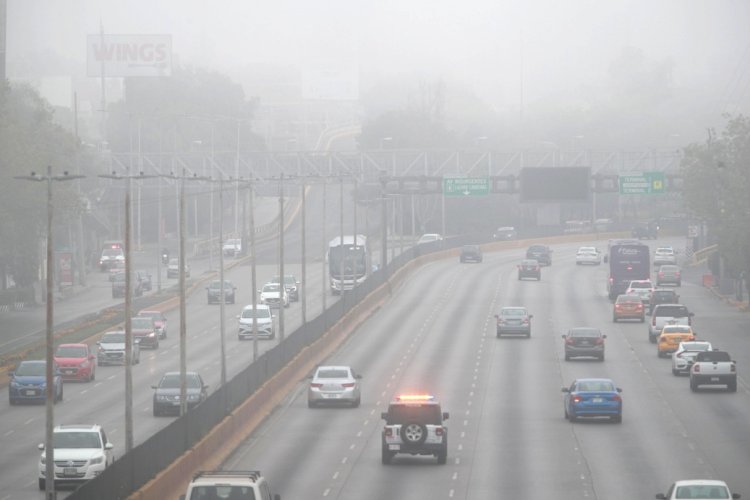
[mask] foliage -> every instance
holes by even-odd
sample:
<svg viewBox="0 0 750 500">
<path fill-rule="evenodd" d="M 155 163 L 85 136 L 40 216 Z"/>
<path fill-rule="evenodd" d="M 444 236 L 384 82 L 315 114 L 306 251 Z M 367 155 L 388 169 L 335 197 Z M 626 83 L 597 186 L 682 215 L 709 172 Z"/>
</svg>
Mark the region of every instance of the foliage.
<svg viewBox="0 0 750 500">
<path fill-rule="evenodd" d="M 750 118 L 742 116 L 732 117 L 727 116 L 727 124 L 720 137 L 716 138 L 712 132 L 705 144 L 692 144 L 686 148 L 681 167 L 684 178 L 684 197 L 687 208 L 697 216 L 707 221 L 710 229 L 718 241 L 730 275 L 736 276 L 743 270 L 750 270 Z"/>
<path fill-rule="evenodd" d="M 37 183 L 14 179 L 15 176 L 25 176 L 33 172 L 46 176 L 46 165 L 53 166 L 53 175 L 59 175 L 73 165 L 77 145 L 74 137 L 54 123 L 52 108 L 32 88 L 24 85 L 12 86 L 6 81 L 0 84 L 0 172 L 2 178 L 0 185 L 0 279 L 4 279 L 6 274 L 11 275 L 15 284 L 21 287 L 28 286 L 37 281 L 40 263 L 41 242 L 47 230 L 46 184 L 42 182 Z M 55 186 L 53 198 L 54 204 L 53 212 L 59 223 L 78 208 L 73 183 L 61 183 Z"/>
</svg>

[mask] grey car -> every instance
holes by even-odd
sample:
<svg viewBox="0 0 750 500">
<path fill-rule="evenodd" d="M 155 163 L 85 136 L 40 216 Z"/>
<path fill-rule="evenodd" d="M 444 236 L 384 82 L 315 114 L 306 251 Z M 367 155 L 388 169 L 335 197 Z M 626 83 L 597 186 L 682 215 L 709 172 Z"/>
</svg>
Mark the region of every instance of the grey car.
<svg viewBox="0 0 750 500">
<path fill-rule="evenodd" d="M 681 275 L 680 268 L 676 265 L 670 265 L 666 264 L 660 266 L 656 278 L 656 285 L 661 286 L 665 284 L 670 284 L 678 286 L 681 286 Z"/>
<path fill-rule="evenodd" d="M 607 337 L 598 328 L 586 327 L 577 327 L 569 329 L 567 333 L 562 335 L 564 342 L 565 360 L 567 361 L 575 357 L 591 357 L 596 358 L 600 361 L 603 361 L 605 356 L 605 347 L 604 340 Z"/>
<path fill-rule="evenodd" d="M 460 260 L 461 264 L 469 261 L 482 263 L 483 258 L 482 252 L 479 245 L 465 245 L 461 247 Z"/>
<path fill-rule="evenodd" d="M 179 371 L 165 373 L 158 384 L 150 386 L 155 390 L 153 398 L 153 415 L 157 416 L 169 413 L 175 413 L 179 415 L 180 409 L 180 373 Z M 186 374 L 186 382 L 187 404 L 188 409 L 198 405 L 207 399 L 207 393 L 208 385 L 205 384 L 199 374 L 195 372 L 188 371 Z"/>
<path fill-rule="evenodd" d="M 125 331 L 111 331 L 104 333 L 97 343 L 98 347 L 97 354 L 97 366 L 117 364 L 125 364 L 126 357 L 125 342 Z M 131 364 L 135 365 L 140 363 L 140 348 L 138 340 L 134 338 L 131 346 Z"/>
<path fill-rule="evenodd" d="M 207 304 L 215 303 L 220 304 L 221 300 L 222 284 L 221 280 L 214 280 L 206 287 L 207 293 Z M 230 280 L 224 280 L 224 300 L 226 304 L 234 304 L 235 302 L 236 287 Z"/>
<path fill-rule="evenodd" d="M 531 320 L 534 316 L 529 314 L 526 307 L 516 306 L 510 307 L 503 307 L 498 315 L 494 315 L 497 321 L 496 330 L 496 335 L 499 339 L 503 334 L 521 334 L 529 338 L 531 334 Z"/>
<path fill-rule="evenodd" d="M 360 404 L 361 395 L 360 384 L 361 375 L 355 373 L 351 367 L 347 366 L 319 366 L 312 378 L 308 390 L 308 407 L 312 407 L 323 404 L 338 404 L 345 403 L 357 408 Z"/>
</svg>

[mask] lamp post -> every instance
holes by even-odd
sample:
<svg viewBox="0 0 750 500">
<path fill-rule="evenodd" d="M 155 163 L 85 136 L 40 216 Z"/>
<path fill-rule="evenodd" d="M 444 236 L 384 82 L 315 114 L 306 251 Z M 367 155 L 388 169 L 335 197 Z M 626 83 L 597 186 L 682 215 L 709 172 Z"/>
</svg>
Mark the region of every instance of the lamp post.
<svg viewBox="0 0 750 500">
<path fill-rule="evenodd" d="M 53 441 L 54 427 L 54 399 L 56 395 L 54 390 L 53 353 L 54 349 L 53 320 L 54 313 L 53 300 L 54 275 L 53 262 L 54 256 L 52 234 L 53 209 L 52 198 L 52 181 L 64 181 L 84 178 L 80 175 L 69 175 L 66 170 L 62 176 L 53 176 L 51 166 L 47 166 L 47 176 L 40 176 L 33 172 L 28 176 L 17 176 L 16 179 L 40 182 L 47 182 L 47 228 L 46 251 L 46 335 L 45 380 L 46 386 L 45 401 L 46 411 L 45 448 L 45 499 L 54 500 L 56 496 L 54 486 L 54 459 L 53 455 L 54 449 Z"/>
</svg>

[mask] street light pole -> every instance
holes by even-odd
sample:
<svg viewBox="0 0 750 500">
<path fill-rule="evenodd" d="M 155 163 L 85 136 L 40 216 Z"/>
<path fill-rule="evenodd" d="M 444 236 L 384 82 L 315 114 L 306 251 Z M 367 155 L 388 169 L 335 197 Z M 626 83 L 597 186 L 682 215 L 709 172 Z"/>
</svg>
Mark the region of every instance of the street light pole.
<svg viewBox="0 0 750 500">
<path fill-rule="evenodd" d="M 303 176 L 301 186 L 301 276 L 301 281 L 298 293 L 301 299 L 302 324 L 305 325 L 307 323 L 306 318 L 306 265 L 306 186 L 305 179 Z"/>
<path fill-rule="evenodd" d="M 221 285 L 220 288 L 220 335 L 221 371 L 221 386 L 226 385 L 226 362 L 225 339 L 225 293 L 224 270 L 224 253 L 222 248 L 223 244 L 223 217 L 219 217 L 219 277 Z M 219 179 L 219 204 L 223 208 L 223 176 L 220 172 Z"/>
<path fill-rule="evenodd" d="M 19 176 L 14 178 L 22 180 L 41 181 L 47 182 L 47 227 L 46 250 L 46 328 L 45 337 L 46 345 L 45 368 L 45 407 L 46 419 L 44 448 L 45 452 L 45 499 L 54 500 L 56 496 L 54 485 L 54 446 L 53 442 L 54 434 L 54 411 L 55 395 L 53 363 L 54 337 L 53 333 L 54 315 L 54 302 L 53 297 L 54 279 L 54 254 L 52 232 L 53 213 L 52 192 L 52 182 L 79 179 L 85 177 L 80 175 L 71 176 L 65 171 L 63 176 L 52 176 L 51 166 L 47 166 L 47 176 L 38 176 L 34 172 L 29 176 Z"/>
<path fill-rule="evenodd" d="M 284 174 L 285 173 L 281 172 L 279 182 L 279 254 L 279 281 L 280 287 L 279 291 L 280 295 L 279 308 L 279 321 L 280 341 L 283 341 L 285 337 L 284 324 L 284 310 L 285 306 L 284 299 L 286 295 L 284 273 L 284 188 L 283 184 Z"/>
<path fill-rule="evenodd" d="M 251 178 L 249 193 L 249 213 L 250 235 L 251 269 L 252 302 L 253 314 L 252 322 L 253 326 L 253 361 L 255 362 L 258 357 L 257 301 L 256 259 L 255 238 L 254 203 L 254 186 Z"/>
<path fill-rule="evenodd" d="M 326 237 L 326 209 L 327 187 L 327 179 L 323 178 L 322 215 L 321 219 L 322 223 L 321 231 L 323 248 L 322 271 L 322 313 L 324 315 L 327 307 L 327 289 L 330 284 L 330 274 L 327 274 L 326 264 L 328 259 L 328 243 Z"/>
</svg>

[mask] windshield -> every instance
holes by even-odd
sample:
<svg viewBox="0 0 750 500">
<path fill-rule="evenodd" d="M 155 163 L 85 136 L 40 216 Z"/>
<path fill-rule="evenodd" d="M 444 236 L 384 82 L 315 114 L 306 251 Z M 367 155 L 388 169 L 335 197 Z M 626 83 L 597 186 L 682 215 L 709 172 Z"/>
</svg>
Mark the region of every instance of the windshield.
<svg viewBox="0 0 750 500">
<path fill-rule="evenodd" d="M 611 382 L 605 381 L 584 381 L 578 383 L 577 391 L 581 392 L 590 391 L 595 391 L 614 392 L 615 390 L 614 386 Z"/>
<path fill-rule="evenodd" d="M 87 351 L 85 347 L 81 346 L 60 346 L 55 354 L 56 357 L 65 358 L 81 358 L 86 357 Z"/>
<path fill-rule="evenodd" d="M 122 249 L 107 249 L 103 250 L 102 255 L 106 257 L 115 257 L 123 255 L 123 253 Z"/>
<path fill-rule="evenodd" d="M 214 281 L 210 284 L 210 288 L 220 290 L 221 288 L 221 281 Z M 224 289 L 232 289 L 233 287 L 232 283 L 228 281 L 224 281 Z"/>
<path fill-rule="evenodd" d="M 153 328 L 153 319 L 149 317 L 136 317 L 132 319 L 131 325 L 133 329 L 148 329 Z"/>
<path fill-rule="evenodd" d="M 54 432 L 54 449 L 81 449 L 102 448 L 100 436 L 98 432 L 86 431 L 66 431 L 62 432 Z"/>
<path fill-rule="evenodd" d="M 15 373 L 16 376 L 44 376 L 46 372 L 45 369 L 46 364 L 42 362 L 37 363 L 21 363 L 16 370 Z"/>
<path fill-rule="evenodd" d="M 247 486 L 237 486 L 221 484 L 218 485 L 194 486 L 191 491 L 191 499 L 194 498 L 202 500 L 254 500 L 256 498 L 253 487 Z"/>
<path fill-rule="evenodd" d="M 265 284 L 263 288 L 262 292 L 279 292 L 279 284 Z"/>
<path fill-rule="evenodd" d="M 108 343 L 125 343 L 125 335 L 123 331 L 119 333 L 107 333 L 101 338 L 100 342 L 105 344 Z"/>
<path fill-rule="evenodd" d="M 143 311 L 139 312 L 139 317 L 143 317 L 152 318 L 156 320 L 161 320 L 162 318 L 162 313 L 158 311 Z"/>
<path fill-rule="evenodd" d="M 179 372 L 174 374 L 168 374 L 163 377 L 159 385 L 160 388 L 180 388 L 180 376 Z M 201 388 L 202 386 L 198 377 L 194 374 L 186 374 L 186 384 L 188 388 Z"/>
<path fill-rule="evenodd" d="M 427 405 L 392 405 L 389 409 L 386 420 L 388 425 L 401 424 L 414 421 L 423 423 L 429 425 L 441 425 L 442 421 L 442 417 L 439 406 L 434 404 Z"/>
<path fill-rule="evenodd" d="M 271 317 L 270 310 L 265 308 L 259 309 L 256 311 L 251 308 L 243 310 L 241 317 L 246 318 L 252 319 L 253 317 L 262 318 L 267 318 Z"/>
<path fill-rule="evenodd" d="M 526 315 L 526 309 L 516 308 L 514 309 L 504 309 L 501 311 L 501 315 L 504 316 L 510 316 L 521 317 Z"/>
</svg>

